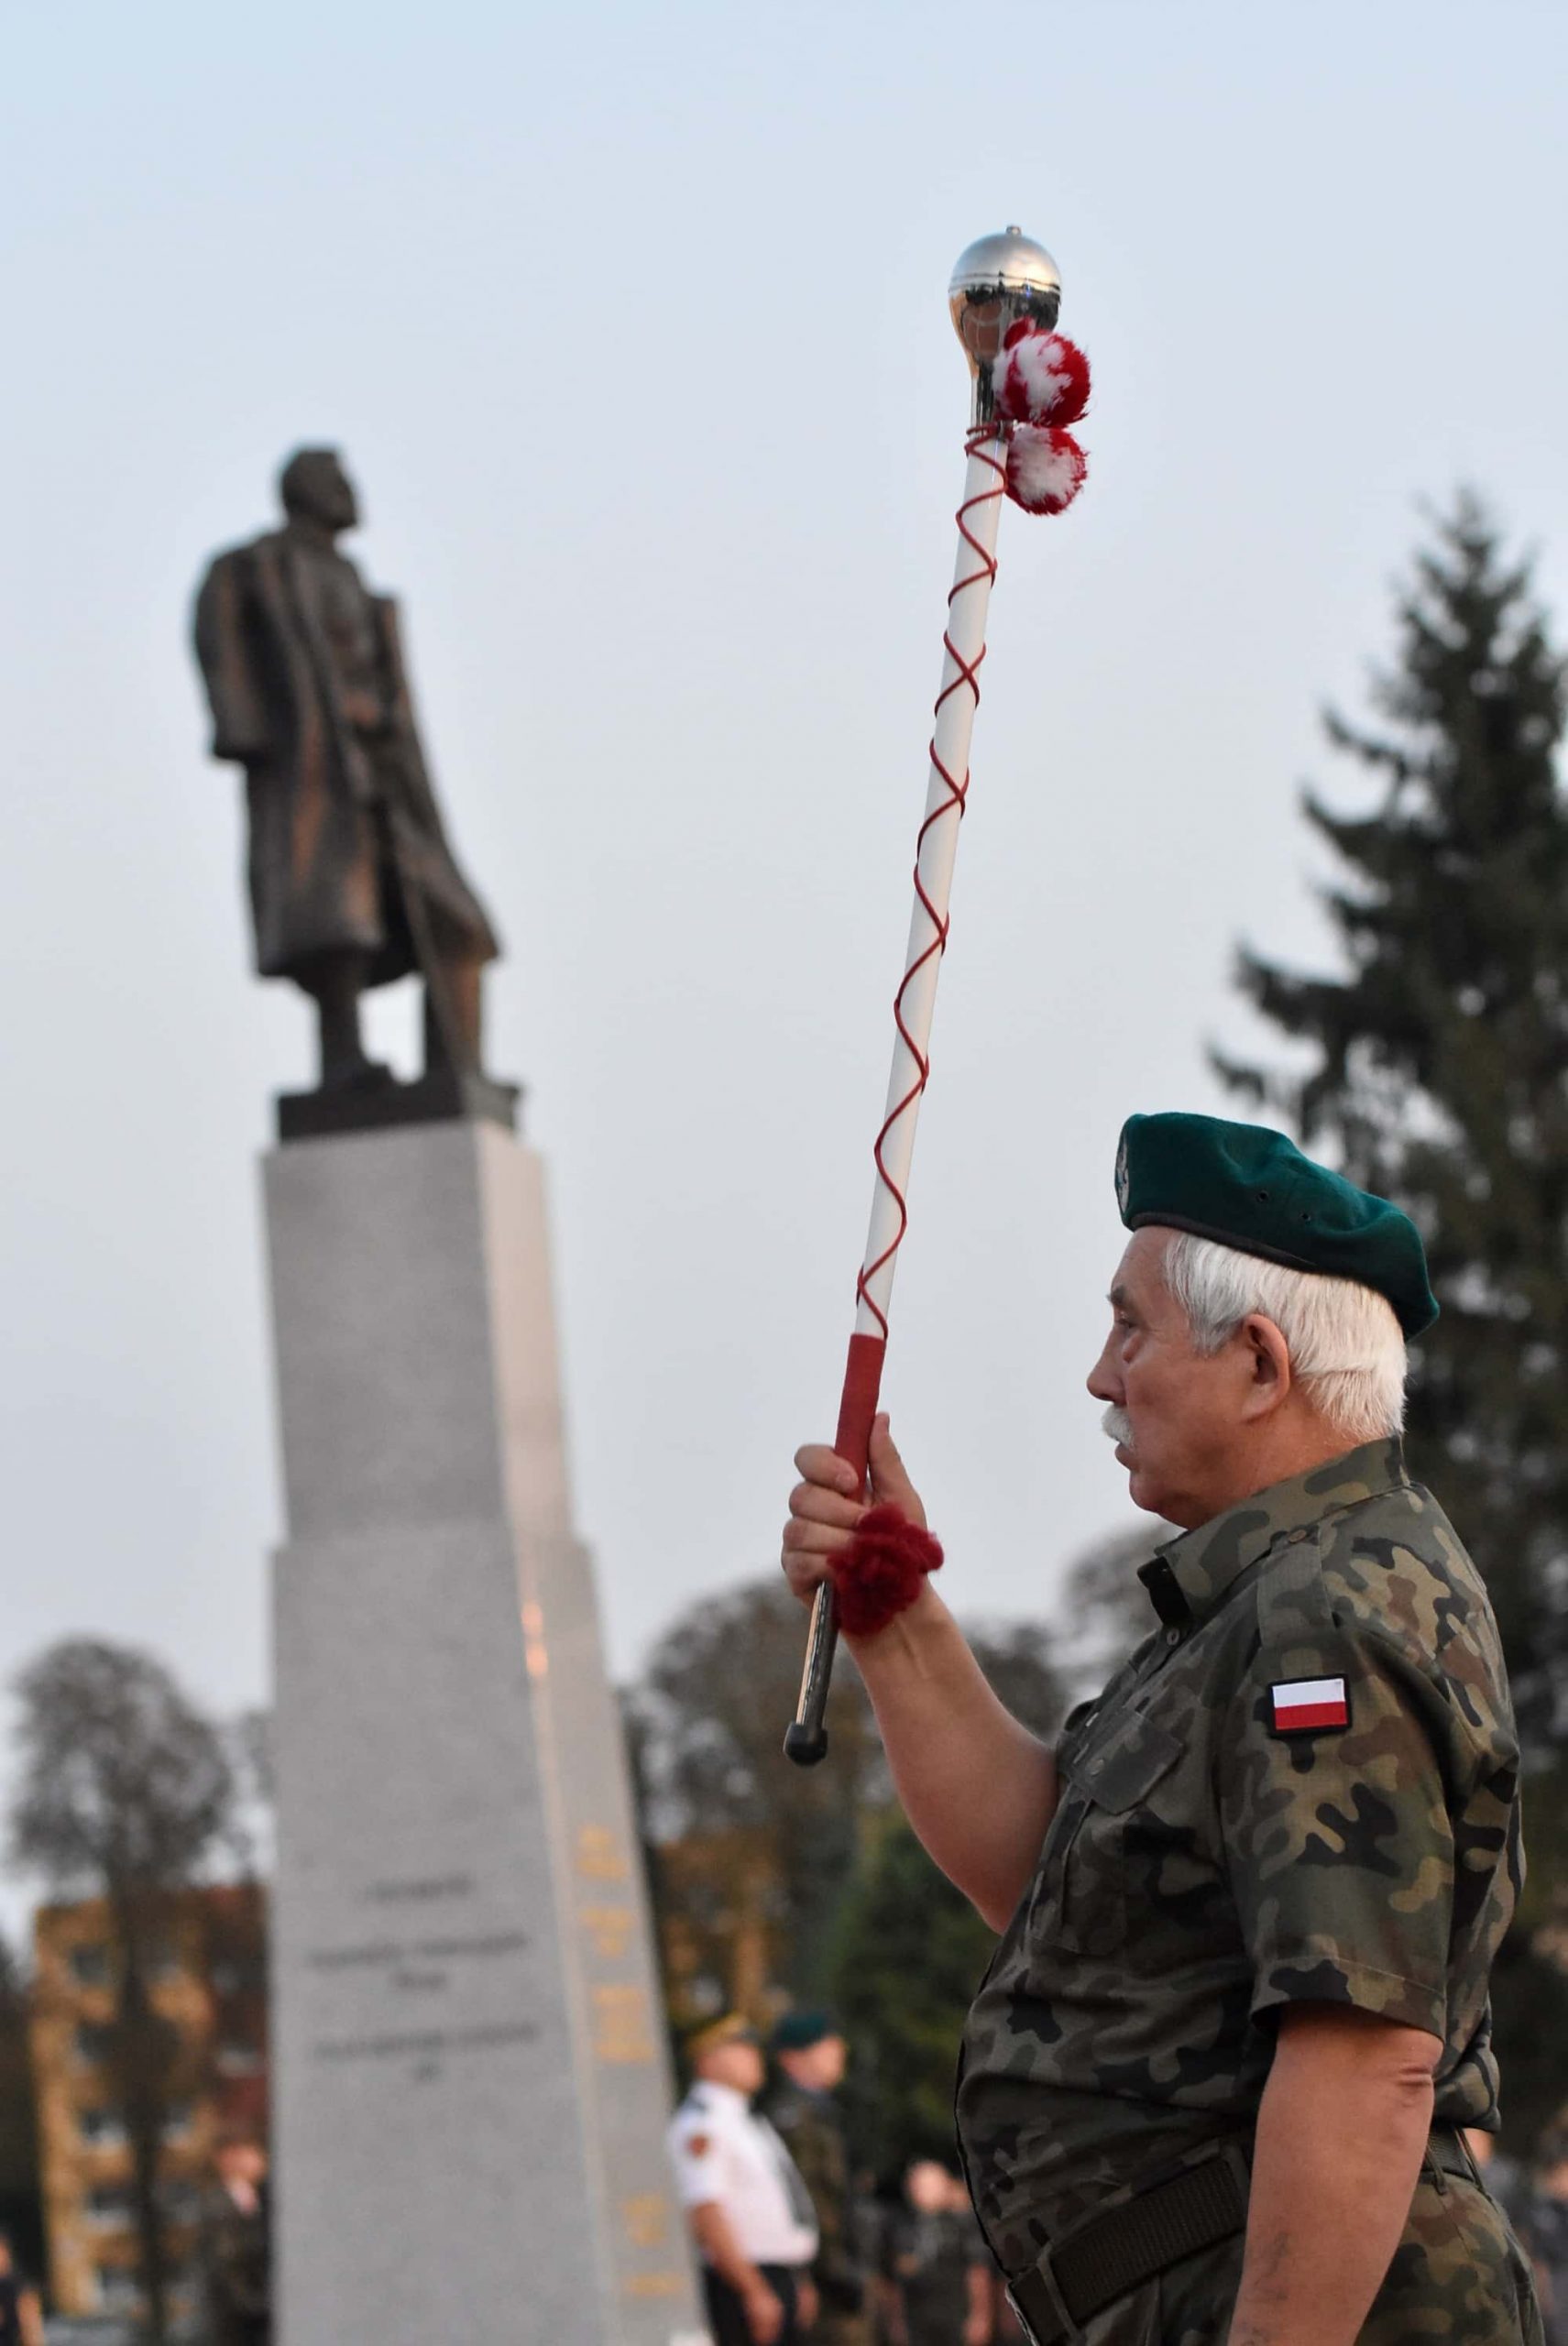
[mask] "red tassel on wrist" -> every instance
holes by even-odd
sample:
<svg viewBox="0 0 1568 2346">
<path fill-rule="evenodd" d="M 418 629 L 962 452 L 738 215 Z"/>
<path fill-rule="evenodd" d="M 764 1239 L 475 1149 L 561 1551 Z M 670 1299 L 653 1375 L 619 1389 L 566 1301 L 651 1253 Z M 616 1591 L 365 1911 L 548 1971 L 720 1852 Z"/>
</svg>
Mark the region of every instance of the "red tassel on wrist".
<svg viewBox="0 0 1568 2346">
<path fill-rule="evenodd" d="M 916 1599 L 927 1575 L 943 1564 L 943 1547 L 930 1533 L 912 1523 L 893 1505 L 872 1507 L 861 1519 L 849 1549 L 831 1566 L 840 1627 L 852 1638 L 875 1634 Z"/>
</svg>

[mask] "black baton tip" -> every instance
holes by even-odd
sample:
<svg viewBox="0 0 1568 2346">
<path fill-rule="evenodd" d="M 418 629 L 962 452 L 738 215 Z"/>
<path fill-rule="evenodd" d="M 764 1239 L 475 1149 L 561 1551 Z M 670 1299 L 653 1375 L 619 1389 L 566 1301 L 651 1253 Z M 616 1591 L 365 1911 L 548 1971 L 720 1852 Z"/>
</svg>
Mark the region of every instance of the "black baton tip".
<svg viewBox="0 0 1568 2346">
<path fill-rule="evenodd" d="M 787 1728 L 783 1748 L 787 1759 L 798 1767 L 812 1767 L 819 1763 L 827 1754 L 828 1735 L 824 1727 L 812 1728 L 794 1720 Z"/>
</svg>

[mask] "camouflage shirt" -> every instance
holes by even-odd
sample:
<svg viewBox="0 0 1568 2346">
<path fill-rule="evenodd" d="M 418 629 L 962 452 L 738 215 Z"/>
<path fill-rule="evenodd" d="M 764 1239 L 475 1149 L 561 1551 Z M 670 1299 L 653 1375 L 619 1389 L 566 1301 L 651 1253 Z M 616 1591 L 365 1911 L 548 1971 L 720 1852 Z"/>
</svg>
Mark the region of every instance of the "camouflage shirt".
<svg viewBox="0 0 1568 2346">
<path fill-rule="evenodd" d="M 825 2094 L 807 2091 L 788 2078 L 782 2078 L 767 2100 L 765 2114 L 784 2143 L 807 2188 L 815 2212 L 820 2245 L 812 2270 L 825 2314 L 858 2314 L 865 2298 L 865 2276 L 855 2235 L 853 2195 L 842 2122 L 831 2099 Z"/>
<path fill-rule="evenodd" d="M 1495 2127 L 1497 2073 L 1489 2045 L 1488 1974 L 1520 1883 L 1517 1745 L 1496 1624 L 1476 1571 L 1432 1496 L 1408 1479 L 1398 1442 L 1377 1442 L 1257 1496 L 1164 1547 L 1141 1573 L 1162 1622 L 1094 1701 L 1069 1716 L 1057 1753 L 1061 1792 L 1036 1874 L 1001 1943 L 969 2018 L 959 2077 L 959 2131 L 977 2209 L 998 2261 L 1015 2273 L 1088 2209 L 1255 2119 L 1279 2008 L 1301 2001 L 1351 2005 L 1441 2037 L 1437 2118 Z M 1277 1690 L 1343 1682 L 1348 1725 L 1280 1727 Z"/>
</svg>

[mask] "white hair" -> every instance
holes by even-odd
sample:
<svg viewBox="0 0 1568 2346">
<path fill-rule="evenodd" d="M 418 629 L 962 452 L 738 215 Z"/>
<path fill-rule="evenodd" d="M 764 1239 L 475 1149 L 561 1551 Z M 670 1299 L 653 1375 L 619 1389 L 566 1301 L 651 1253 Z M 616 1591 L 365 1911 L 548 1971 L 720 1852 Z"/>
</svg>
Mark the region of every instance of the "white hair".
<svg viewBox="0 0 1568 2346">
<path fill-rule="evenodd" d="M 1352 1279 L 1295 1269 L 1186 1232 L 1172 1231 L 1164 1260 L 1165 1284 L 1188 1318 L 1194 1346 L 1201 1355 L 1218 1352 L 1249 1314 L 1262 1315 L 1280 1329 L 1302 1394 L 1333 1430 L 1353 1443 L 1395 1436 L 1402 1431 L 1407 1359 L 1404 1337 L 1393 1308 L 1383 1295 Z"/>
</svg>

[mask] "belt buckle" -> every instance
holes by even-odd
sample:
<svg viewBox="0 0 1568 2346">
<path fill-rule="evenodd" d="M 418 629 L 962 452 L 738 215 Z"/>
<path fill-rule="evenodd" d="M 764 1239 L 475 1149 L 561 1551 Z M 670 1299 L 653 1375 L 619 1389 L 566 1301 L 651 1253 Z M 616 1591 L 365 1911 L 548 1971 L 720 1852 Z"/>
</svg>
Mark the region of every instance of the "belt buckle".
<svg viewBox="0 0 1568 2346">
<path fill-rule="evenodd" d="M 1042 2286 L 1058 2327 L 1049 2338 L 1042 2339 L 1035 2329 L 1011 2284 L 1004 2286 L 1004 2294 L 1030 2346 L 1057 2346 L 1080 2335 L 1080 2327 L 1069 2313 L 1055 2274 L 1051 2252 L 1047 2247 L 1041 2254 L 1028 2277 Z"/>
</svg>

